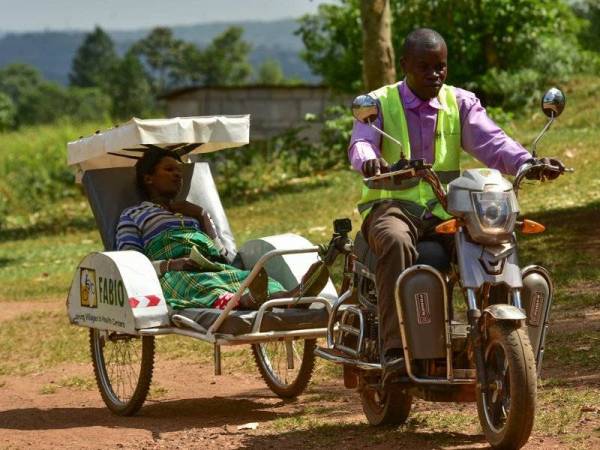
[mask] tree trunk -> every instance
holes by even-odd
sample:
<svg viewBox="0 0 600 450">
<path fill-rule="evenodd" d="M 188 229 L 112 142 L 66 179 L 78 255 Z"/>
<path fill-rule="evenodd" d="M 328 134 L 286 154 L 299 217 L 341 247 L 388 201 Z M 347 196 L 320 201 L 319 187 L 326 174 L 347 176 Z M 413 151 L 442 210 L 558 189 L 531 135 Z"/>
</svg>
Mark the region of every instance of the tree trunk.
<svg viewBox="0 0 600 450">
<path fill-rule="evenodd" d="M 391 16 L 389 0 L 361 0 L 361 16 L 363 32 L 363 81 L 366 89 L 370 91 L 384 85 L 394 83 L 396 78 L 394 51 L 391 36 Z"/>
</svg>

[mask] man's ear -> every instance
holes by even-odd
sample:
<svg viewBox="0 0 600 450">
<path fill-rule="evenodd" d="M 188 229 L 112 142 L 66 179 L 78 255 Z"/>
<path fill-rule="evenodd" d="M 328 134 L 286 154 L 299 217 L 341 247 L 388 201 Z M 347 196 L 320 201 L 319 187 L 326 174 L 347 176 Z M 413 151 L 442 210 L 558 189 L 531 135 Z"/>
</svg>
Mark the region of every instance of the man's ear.
<svg viewBox="0 0 600 450">
<path fill-rule="evenodd" d="M 407 71 L 406 66 L 406 60 L 404 56 L 403 55 L 400 59 L 400 66 L 404 75 L 406 75 Z"/>
</svg>

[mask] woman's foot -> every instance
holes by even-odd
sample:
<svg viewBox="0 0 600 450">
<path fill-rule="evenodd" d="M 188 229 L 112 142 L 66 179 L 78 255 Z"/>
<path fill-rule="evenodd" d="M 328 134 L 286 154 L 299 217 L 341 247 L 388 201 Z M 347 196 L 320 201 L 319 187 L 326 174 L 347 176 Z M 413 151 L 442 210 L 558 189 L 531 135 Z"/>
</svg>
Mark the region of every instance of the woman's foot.
<svg viewBox="0 0 600 450">
<path fill-rule="evenodd" d="M 259 308 L 261 304 L 265 302 L 269 298 L 268 291 L 268 275 L 264 268 L 262 268 L 250 283 L 248 287 L 249 292 L 243 295 L 240 299 L 240 309 L 248 309 L 255 310 Z"/>
<path fill-rule="evenodd" d="M 318 296 L 325 287 L 329 279 L 329 268 L 321 261 L 317 261 L 311 265 L 301 280 L 300 284 L 289 292 L 289 297 L 313 297 Z"/>
</svg>

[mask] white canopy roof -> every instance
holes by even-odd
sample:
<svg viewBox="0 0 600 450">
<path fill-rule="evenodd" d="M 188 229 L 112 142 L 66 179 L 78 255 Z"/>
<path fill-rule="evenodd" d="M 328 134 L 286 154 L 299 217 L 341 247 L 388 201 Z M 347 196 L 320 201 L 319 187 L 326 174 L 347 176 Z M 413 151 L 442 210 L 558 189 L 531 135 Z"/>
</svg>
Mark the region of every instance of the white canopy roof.
<svg viewBox="0 0 600 450">
<path fill-rule="evenodd" d="M 81 139 L 68 143 L 68 164 L 77 168 L 79 178 L 86 170 L 128 166 L 134 165 L 145 149 L 144 145 L 152 144 L 163 147 L 170 146 L 177 148 L 187 145 L 192 149 L 189 153 L 206 153 L 245 145 L 249 143 L 249 115 L 241 116 L 221 116 L 187 117 L 164 119 L 151 119 L 145 120 L 134 118 L 126 123 Z"/>
</svg>

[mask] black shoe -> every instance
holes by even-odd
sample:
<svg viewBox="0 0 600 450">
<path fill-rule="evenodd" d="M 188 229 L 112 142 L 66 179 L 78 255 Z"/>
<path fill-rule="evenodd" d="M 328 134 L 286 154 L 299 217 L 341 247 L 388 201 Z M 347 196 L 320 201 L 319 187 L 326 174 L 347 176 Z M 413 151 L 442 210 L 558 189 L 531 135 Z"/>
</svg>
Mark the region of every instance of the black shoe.
<svg viewBox="0 0 600 450">
<path fill-rule="evenodd" d="M 268 290 L 268 277 L 267 273 L 263 267 L 261 269 L 250 283 L 248 288 L 250 295 L 250 299 L 253 306 L 257 309 L 266 301 L 269 299 Z"/>
</svg>

